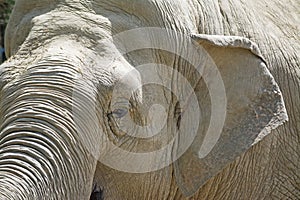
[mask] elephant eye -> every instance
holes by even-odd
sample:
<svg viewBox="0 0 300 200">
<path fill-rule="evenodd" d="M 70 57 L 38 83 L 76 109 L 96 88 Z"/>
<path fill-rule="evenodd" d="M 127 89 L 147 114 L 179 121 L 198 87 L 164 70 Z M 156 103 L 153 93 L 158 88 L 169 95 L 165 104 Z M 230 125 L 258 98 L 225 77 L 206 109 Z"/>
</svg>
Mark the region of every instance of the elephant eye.
<svg viewBox="0 0 300 200">
<path fill-rule="evenodd" d="M 111 114 L 115 117 L 117 118 L 121 118 L 125 116 L 128 112 L 128 109 L 123 108 L 120 108 L 113 110 Z"/>
</svg>

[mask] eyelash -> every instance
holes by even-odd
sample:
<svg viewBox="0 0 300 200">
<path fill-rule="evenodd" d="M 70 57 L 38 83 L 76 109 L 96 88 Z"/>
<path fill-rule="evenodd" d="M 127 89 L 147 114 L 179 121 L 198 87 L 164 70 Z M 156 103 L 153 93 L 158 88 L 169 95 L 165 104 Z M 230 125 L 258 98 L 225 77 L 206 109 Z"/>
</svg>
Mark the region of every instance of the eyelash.
<svg viewBox="0 0 300 200">
<path fill-rule="evenodd" d="M 128 112 L 132 109 L 133 105 L 131 101 L 121 101 L 117 103 L 120 106 L 112 106 L 117 108 L 115 109 L 114 109 L 106 115 L 109 117 L 113 117 L 117 119 L 119 119 L 125 116 L 127 116 L 125 115 L 129 113 Z"/>
<path fill-rule="evenodd" d="M 125 116 L 128 112 L 128 109 L 123 108 L 125 109 L 119 108 L 117 109 L 116 109 L 110 113 L 112 114 L 110 115 L 117 115 L 117 118 L 121 118 Z"/>
</svg>

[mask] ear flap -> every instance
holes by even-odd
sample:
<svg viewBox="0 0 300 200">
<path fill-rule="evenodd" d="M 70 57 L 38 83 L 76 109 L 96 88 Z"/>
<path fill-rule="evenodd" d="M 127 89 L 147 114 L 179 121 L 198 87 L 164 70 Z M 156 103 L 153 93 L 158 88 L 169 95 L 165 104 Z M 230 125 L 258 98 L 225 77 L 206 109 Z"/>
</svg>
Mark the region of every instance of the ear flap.
<svg viewBox="0 0 300 200">
<path fill-rule="evenodd" d="M 280 125 L 287 120 L 286 112 L 281 93 L 271 74 L 269 72 L 256 44 L 245 38 L 233 36 L 216 36 L 202 35 L 198 34 L 191 37 L 206 50 L 211 57 L 218 69 L 223 80 L 227 102 L 225 122 L 222 130 L 215 141 L 209 137 L 214 137 L 214 129 L 209 127 L 214 127 L 216 123 L 216 117 L 212 117 L 212 101 L 210 98 L 210 92 L 206 83 L 200 81 L 195 88 L 196 95 L 201 109 L 201 113 L 200 125 L 196 136 L 192 144 L 186 152 L 174 163 L 175 169 L 176 179 L 180 189 L 185 196 L 190 196 L 195 192 L 206 182 L 253 145 L 265 137 L 273 129 Z M 184 113 L 182 117 L 192 121 L 188 117 L 188 113 Z"/>
</svg>

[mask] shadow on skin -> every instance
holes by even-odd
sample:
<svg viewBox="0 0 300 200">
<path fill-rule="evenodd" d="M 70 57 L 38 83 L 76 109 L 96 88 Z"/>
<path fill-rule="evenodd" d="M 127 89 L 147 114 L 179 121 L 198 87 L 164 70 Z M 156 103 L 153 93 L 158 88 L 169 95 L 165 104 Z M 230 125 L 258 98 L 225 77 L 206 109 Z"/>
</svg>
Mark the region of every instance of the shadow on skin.
<svg viewBox="0 0 300 200">
<path fill-rule="evenodd" d="M 90 200 L 104 200 L 104 196 L 103 193 L 104 195 L 103 189 L 96 185 L 95 185 L 90 197 Z"/>
</svg>

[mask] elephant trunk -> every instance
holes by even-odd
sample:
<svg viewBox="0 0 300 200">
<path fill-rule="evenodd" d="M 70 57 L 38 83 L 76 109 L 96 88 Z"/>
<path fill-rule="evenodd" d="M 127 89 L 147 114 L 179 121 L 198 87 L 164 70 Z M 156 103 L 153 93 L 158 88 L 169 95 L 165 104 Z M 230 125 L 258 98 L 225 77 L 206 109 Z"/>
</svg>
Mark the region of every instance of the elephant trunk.
<svg viewBox="0 0 300 200">
<path fill-rule="evenodd" d="M 14 78 L 8 81 L 3 87 L 0 95 L 1 101 L 0 120 L 0 199 L 84 199 L 89 196 L 92 185 L 93 173 L 95 169 L 96 160 L 82 142 L 81 136 L 88 133 L 90 128 L 88 124 L 81 122 L 81 129 L 84 133 L 79 134 L 76 124 L 80 121 L 73 116 L 74 106 L 78 112 L 84 101 L 75 103 L 72 99 L 74 94 L 74 83 L 79 72 L 76 68 L 64 61 L 55 59 L 44 60 L 32 66 L 28 66 L 24 69 L 14 70 L 15 66 L 7 66 L 1 76 L 4 77 L 14 73 Z M 83 97 L 88 94 L 82 94 Z"/>
</svg>

